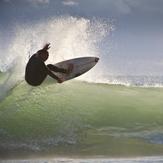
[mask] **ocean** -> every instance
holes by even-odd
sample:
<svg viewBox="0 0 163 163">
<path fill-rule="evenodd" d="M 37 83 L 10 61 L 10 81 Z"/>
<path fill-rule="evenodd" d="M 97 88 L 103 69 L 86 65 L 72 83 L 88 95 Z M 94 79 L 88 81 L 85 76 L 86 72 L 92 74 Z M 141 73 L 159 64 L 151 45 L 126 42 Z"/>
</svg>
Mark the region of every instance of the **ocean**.
<svg viewBox="0 0 163 163">
<path fill-rule="evenodd" d="M 76 162 L 83 163 L 96 163 L 100 162 L 105 163 L 113 163 L 117 162 L 134 163 L 140 162 L 145 163 L 158 163 L 163 162 L 163 76 L 155 76 L 151 74 L 142 75 L 138 75 L 134 73 L 129 75 L 123 74 L 116 75 L 113 67 L 109 67 L 112 61 L 110 56 L 106 55 L 109 53 L 106 42 L 112 30 L 112 25 L 108 22 L 94 19 L 90 20 L 82 18 L 68 17 L 61 17 L 52 19 L 34 25 L 30 24 L 26 24 L 22 26 L 17 26 L 13 32 L 14 33 L 6 49 L 1 49 L 0 64 L 0 158 L 0 162 L 5 163 L 11 162 L 16 163 L 36 163 Z M 76 57 L 89 56 L 96 56 L 100 58 L 99 62 L 94 68 L 84 75 L 74 80 L 68 81 L 62 84 L 58 84 L 48 77 L 43 84 L 37 87 L 30 87 L 24 80 L 24 69 L 29 57 L 42 46 L 42 42 L 48 41 L 54 43 L 50 51 L 49 63 L 55 63 L 59 61 Z M 114 63 L 115 67 L 118 64 Z"/>
<path fill-rule="evenodd" d="M 152 156 L 161 156 L 163 149 L 163 119 L 162 121 L 163 112 L 162 108 L 163 104 L 163 87 L 141 85 L 129 85 L 92 83 L 83 81 L 76 80 L 68 81 L 62 84 L 56 84 L 52 79 L 48 78 L 40 87 L 31 87 L 24 80 L 18 83 L 8 91 L 0 103 L 0 157 L 3 159 L 14 159 L 48 157 L 63 157 L 92 158 L 96 157 L 105 158 L 126 158 Z M 1 81 L 6 77 L 1 74 Z M 92 162 L 99 162 L 96 159 Z M 139 77 L 144 81 L 144 77 Z M 107 163 L 107 160 L 102 161 Z M 79 162 L 84 162 L 79 160 Z"/>
</svg>

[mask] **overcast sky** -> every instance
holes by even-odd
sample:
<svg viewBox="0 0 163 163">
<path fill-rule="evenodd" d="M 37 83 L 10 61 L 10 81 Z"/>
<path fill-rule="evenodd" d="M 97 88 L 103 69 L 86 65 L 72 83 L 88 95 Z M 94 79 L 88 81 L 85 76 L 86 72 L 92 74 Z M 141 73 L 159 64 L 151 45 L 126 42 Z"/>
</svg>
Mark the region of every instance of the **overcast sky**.
<svg viewBox="0 0 163 163">
<path fill-rule="evenodd" d="M 55 16 L 66 15 L 77 17 L 83 17 L 89 19 L 95 18 L 108 19 L 114 23 L 115 29 L 112 36 L 112 49 L 110 52 L 113 61 L 119 60 L 122 64 L 120 65 L 123 66 L 123 62 L 131 62 L 127 64 L 131 64 L 137 61 L 142 62 L 140 66 L 140 72 L 143 64 L 147 63 L 148 69 L 147 71 L 152 71 L 153 67 L 155 67 L 154 74 L 162 74 L 163 64 L 163 0 L 0 0 L 0 29 L 4 35 L 10 35 L 11 27 L 16 23 L 28 23 L 42 21 Z"/>
<path fill-rule="evenodd" d="M 163 12 L 163 0 L 0 0 L 0 11 L 1 15 L 0 20 L 5 23 L 11 21 L 22 21 L 23 19 L 28 20 L 39 19 L 43 19 L 50 16 L 56 15 L 67 14 L 75 16 L 89 17 L 101 17 L 119 19 L 118 21 L 130 24 L 133 23 L 133 25 L 137 24 L 139 26 L 137 23 L 143 23 L 140 25 L 154 25 L 160 28 L 162 27 L 157 26 L 163 24 L 162 20 Z M 158 23 L 158 25 L 155 24 Z"/>
</svg>

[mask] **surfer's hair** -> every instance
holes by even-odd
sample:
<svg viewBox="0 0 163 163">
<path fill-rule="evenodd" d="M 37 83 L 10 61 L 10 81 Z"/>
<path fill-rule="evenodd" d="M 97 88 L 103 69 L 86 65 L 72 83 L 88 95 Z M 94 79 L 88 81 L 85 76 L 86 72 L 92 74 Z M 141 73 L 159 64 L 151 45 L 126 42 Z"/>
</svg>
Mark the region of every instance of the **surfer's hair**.
<svg viewBox="0 0 163 163">
<path fill-rule="evenodd" d="M 42 49 L 38 51 L 37 50 L 37 54 L 41 55 L 42 54 L 47 54 L 48 56 L 49 52 L 46 50 Z"/>
</svg>

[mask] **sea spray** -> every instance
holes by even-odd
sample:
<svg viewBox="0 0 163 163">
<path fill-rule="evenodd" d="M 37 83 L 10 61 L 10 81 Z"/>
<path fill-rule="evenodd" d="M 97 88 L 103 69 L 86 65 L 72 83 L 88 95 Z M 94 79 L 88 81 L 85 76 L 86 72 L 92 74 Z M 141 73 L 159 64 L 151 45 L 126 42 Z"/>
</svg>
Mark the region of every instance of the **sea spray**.
<svg viewBox="0 0 163 163">
<path fill-rule="evenodd" d="M 26 64 L 28 61 L 29 57 L 39 50 L 45 43 L 50 42 L 51 44 L 50 52 L 50 56 L 47 63 L 55 63 L 60 61 L 77 57 L 93 56 L 97 56 L 102 59 L 103 55 L 100 49 L 100 45 L 106 36 L 107 38 L 113 29 L 112 24 L 108 21 L 104 21 L 99 19 L 95 19 L 91 20 L 83 18 L 79 18 L 69 16 L 53 18 L 47 20 L 43 22 L 38 22 L 34 24 L 27 24 L 15 25 L 12 30 L 13 35 L 8 40 L 7 45 L 7 49 L 3 50 L 1 47 L 0 54 L 0 71 L 7 73 L 8 77 L 1 86 L 1 97 L 5 97 L 5 96 L 10 89 L 16 85 L 18 81 L 24 80 L 24 73 Z M 89 72 L 90 78 L 97 79 L 96 75 L 103 72 L 102 66 L 95 70 L 99 72 L 93 71 Z M 88 76 L 84 76 L 79 80 L 88 80 Z"/>
<path fill-rule="evenodd" d="M 20 82 L 21 82 L 22 78 L 22 73 L 20 67 L 17 63 L 17 60 L 21 61 L 19 59 L 19 57 L 18 57 L 14 60 L 13 61 L 10 68 L 7 68 L 9 69 L 5 72 L 2 72 L 1 75 L 2 77 L 0 81 L 0 101 L 4 99 L 7 95 L 9 91 L 13 88 Z"/>
</svg>

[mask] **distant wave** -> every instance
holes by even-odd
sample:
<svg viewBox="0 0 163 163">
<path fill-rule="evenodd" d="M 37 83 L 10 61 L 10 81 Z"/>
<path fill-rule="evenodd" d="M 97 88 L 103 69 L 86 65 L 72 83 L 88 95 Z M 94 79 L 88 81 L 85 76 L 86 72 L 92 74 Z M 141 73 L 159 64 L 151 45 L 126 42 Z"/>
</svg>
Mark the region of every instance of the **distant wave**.
<svg viewBox="0 0 163 163">
<path fill-rule="evenodd" d="M 163 76 L 121 76 L 123 75 L 119 76 L 104 76 L 98 77 L 98 75 L 96 79 L 92 78 L 88 74 L 86 79 L 81 77 L 77 78 L 80 80 L 86 81 L 92 83 L 106 84 L 113 85 L 132 86 L 133 87 L 144 87 L 148 88 L 149 87 L 162 88 L 163 86 Z"/>
</svg>

